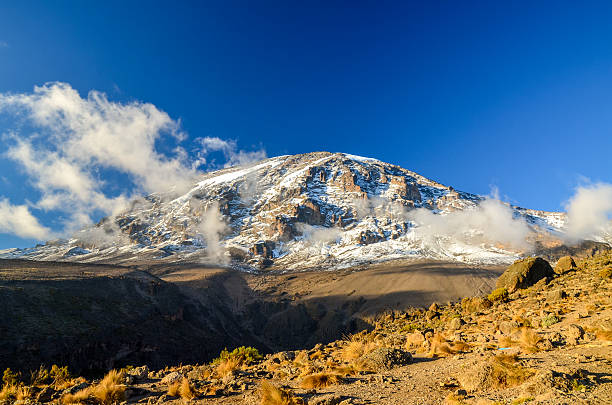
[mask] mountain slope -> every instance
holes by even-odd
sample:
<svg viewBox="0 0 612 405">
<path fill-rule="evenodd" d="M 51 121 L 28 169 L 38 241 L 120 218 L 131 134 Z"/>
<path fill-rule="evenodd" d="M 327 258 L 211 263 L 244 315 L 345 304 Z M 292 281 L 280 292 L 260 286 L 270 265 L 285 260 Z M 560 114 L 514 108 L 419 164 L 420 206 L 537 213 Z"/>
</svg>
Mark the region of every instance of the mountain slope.
<svg viewBox="0 0 612 405">
<path fill-rule="evenodd" d="M 205 174 L 189 192 L 178 197 L 171 194 L 154 194 L 134 203 L 122 214 L 76 234 L 72 240 L 55 242 L 29 249 L 4 251 L 1 257 L 25 257 L 29 259 L 131 262 L 140 260 L 209 262 L 226 264 L 247 269 L 271 266 L 282 269 L 339 268 L 400 258 L 431 258 L 476 263 L 507 263 L 530 251 L 535 243 L 558 244 L 566 214 L 528 210 L 488 200 L 481 196 L 455 190 L 403 168 L 376 160 L 340 153 L 317 152 L 299 155 L 275 157 L 247 166 L 229 168 Z"/>
</svg>

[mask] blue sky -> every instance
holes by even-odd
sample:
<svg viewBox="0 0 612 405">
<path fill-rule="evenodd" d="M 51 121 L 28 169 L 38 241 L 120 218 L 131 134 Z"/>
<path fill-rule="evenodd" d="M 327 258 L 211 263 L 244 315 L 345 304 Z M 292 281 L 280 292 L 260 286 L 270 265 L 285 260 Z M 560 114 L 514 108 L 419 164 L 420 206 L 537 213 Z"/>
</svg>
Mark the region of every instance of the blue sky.
<svg viewBox="0 0 612 405">
<path fill-rule="evenodd" d="M 25 1 L 0 4 L 0 94 L 32 94 L 34 87 L 57 81 L 67 84 L 85 99 L 91 89 L 104 93 L 110 101 L 124 105 L 138 101 L 151 104 L 168 115 L 187 139 L 165 136 L 156 141 L 157 152 L 171 154 L 178 143 L 193 157 L 199 145 L 195 138 L 210 137 L 236 141 L 236 150 L 264 151 L 270 156 L 323 150 L 353 153 L 394 163 L 461 190 L 488 195 L 493 185 L 511 202 L 530 208 L 559 211 L 581 181 L 612 182 L 612 31 L 610 2 L 537 2 L 351 2 L 224 1 L 214 2 L 117 2 Z M 0 200 L 11 206 L 26 206 L 46 227 L 57 228 L 63 213 L 40 209 L 41 192 L 19 162 L 4 156 L 0 159 Z M 0 118 L 0 133 L 14 133 L 0 140 L 0 149 L 9 149 L 19 138 L 41 130 L 24 123 L 23 112 L 7 111 Z M 114 197 L 134 187 L 134 182 L 115 169 L 95 171 L 105 194 Z M 0 248 L 30 245 L 35 239 L 0 233 Z M 44 137 L 31 142 L 46 142 Z"/>
</svg>

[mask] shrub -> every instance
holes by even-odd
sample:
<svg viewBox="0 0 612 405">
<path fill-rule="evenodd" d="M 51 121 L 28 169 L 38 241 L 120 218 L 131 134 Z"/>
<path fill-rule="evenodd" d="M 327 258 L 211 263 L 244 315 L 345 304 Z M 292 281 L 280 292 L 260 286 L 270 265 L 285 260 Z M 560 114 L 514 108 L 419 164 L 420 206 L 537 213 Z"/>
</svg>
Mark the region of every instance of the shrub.
<svg viewBox="0 0 612 405">
<path fill-rule="evenodd" d="M 10 368 L 8 368 L 4 370 L 4 371 L 2 380 L 4 385 L 17 385 L 19 382 L 20 378 L 20 374 L 12 371 Z"/>
<path fill-rule="evenodd" d="M 257 348 L 241 346 L 236 348 L 231 352 L 228 351 L 227 348 L 223 349 L 219 357 L 212 361 L 216 364 L 232 359 L 236 359 L 241 365 L 244 364 L 248 365 L 256 361 L 263 359 L 263 356 L 259 352 Z"/>
<path fill-rule="evenodd" d="M 501 301 L 505 301 L 508 297 L 508 293 L 507 288 L 503 287 L 502 288 L 498 288 L 492 291 L 487 298 L 488 298 L 488 300 L 492 302 Z"/>
<path fill-rule="evenodd" d="M 216 370 L 217 374 L 223 377 L 235 371 L 244 365 L 248 365 L 263 358 L 263 357 L 256 348 L 241 346 L 230 352 L 226 349 L 222 350 L 219 357 L 213 360 L 213 364 L 217 364 Z"/>
<path fill-rule="evenodd" d="M 561 321 L 560 320 L 556 315 L 551 314 L 551 315 L 546 316 L 541 322 L 542 327 L 548 327 Z"/>
</svg>

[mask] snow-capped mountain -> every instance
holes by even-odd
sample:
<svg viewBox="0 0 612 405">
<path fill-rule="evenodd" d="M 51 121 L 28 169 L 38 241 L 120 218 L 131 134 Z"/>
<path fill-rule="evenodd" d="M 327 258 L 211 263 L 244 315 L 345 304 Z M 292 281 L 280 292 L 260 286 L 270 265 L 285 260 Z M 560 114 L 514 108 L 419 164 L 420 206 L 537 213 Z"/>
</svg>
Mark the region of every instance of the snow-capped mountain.
<svg viewBox="0 0 612 405">
<path fill-rule="evenodd" d="M 564 227 L 565 214 L 524 209 L 454 189 L 397 166 L 373 159 L 340 153 L 317 152 L 307 154 L 275 157 L 246 166 L 233 167 L 205 174 L 187 193 L 178 197 L 167 194 L 152 194 L 136 202 L 120 216 L 103 220 L 95 226 L 77 233 L 71 240 L 52 242 L 29 249 L 15 249 L 2 252 L 1 257 L 20 257 L 45 260 L 100 261 L 131 262 L 141 260 L 221 263 L 247 269 L 271 266 L 282 269 L 337 268 L 401 258 L 429 258 L 478 263 L 507 263 L 528 252 L 533 243 L 553 243 Z"/>
</svg>

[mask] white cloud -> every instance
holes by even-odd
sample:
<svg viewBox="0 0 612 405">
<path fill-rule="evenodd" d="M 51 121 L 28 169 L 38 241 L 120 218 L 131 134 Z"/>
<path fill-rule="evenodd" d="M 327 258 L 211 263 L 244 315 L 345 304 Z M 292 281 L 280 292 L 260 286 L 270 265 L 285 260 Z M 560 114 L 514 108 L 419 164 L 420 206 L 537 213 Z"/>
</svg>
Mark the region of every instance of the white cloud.
<svg viewBox="0 0 612 405">
<path fill-rule="evenodd" d="M 33 92 L 17 94 L 0 93 L 0 113 L 6 114 L 15 125 L 11 132 L 4 134 L 5 156 L 18 164 L 29 177 L 29 181 L 40 193 L 40 198 L 30 207 L 41 210 L 62 212 L 67 218 L 61 235 L 69 234 L 91 223 L 94 215 L 112 215 L 127 207 L 127 203 L 137 195 L 155 192 L 168 192 L 173 195 L 180 194 L 191 188 L 199 173 L 197 169 L 206 160 L 201 158 L 211 151 L 221 151 L 229 164 L 238 164 L 265 157 L 264 151 L 248 152 L 238 151 L 236 141 L 225 141 L 219 138 L 205 138 L 200 140 L 202 148 L 194 160 L 180 144 L 187 137 L 180 129 L 180 123 L 150 103 L 134 102 L 122 103 L 109 101 L 104 93 L 92 90 L 84 98 L 67 83 L 56 82 L 35 87 Z M 123 181 L 112 195 L 107 190 L 108 183 L 101 177 L 106 169 L 129 178 L 135 189 L 127 190 Z M 176 145 L 171 155 L 160 153 L 155 144 L 159 142 L 168 145 Z M 7 225 L 0 232 L 17 232 Z M 40 230 L 28 232 L 32 235 L 46 235 Z"/>
<path fill-rule="evenodd" d="M 206 155 L 211 152 L 222 152 L 226 160 L 225 167 L 229 167 L 239 165 L 244 165 L 267 158 L 265 150 L 261 149 L 254 151 L 250 151 L 238 150 L 237 143 L 235 140 L 226 140 L 216 137 L 206 137 L 200 138 L 198 140 L 202 147 L 200 154 L 200 160 L 202 163 L 206 163 Z"/>
<path fill-rule="evenodd" d="M 48 238 L 51 234 L 50 229 L 45 227 L 40 224 L 36 217 L 31 214 L 28 207 L 24 205 L 11 205 L 7 199 L 0 199 L 0 232 L 14 234 L 20 237 L 38 239 Z"/>
<path fill-rule="evenodd" d="M 436 238 L 443 236 L 470 243 L 478 243 L 501 244 L 512 248 L 525 249 L 529 247 L 527 240 L 530 231 L 526 222 L 521 218 L 515 218 L 510 207 L 495 198 L 488 198 L 473 209 L 452 212 L 445 215 L 435 214 L 430 210 L 422 208 L 410 212 L 409 216 L 411 220 L 420 225 L 415 231 L 424 238 Z"/>
<path fill-rule="evenodd" d="M 225 256 L 225 250 L 221 242 L 221 237 L 227 230 L 227 225 L 224 219 L 223 215 L 220 211 L 218 202 L 216 201 L 205 207 L 198 226 L 198 231 L 206 243 L 206 251 L 209 260 L 219 264 L 226 264 L 228 260 L 227 256 Z M 192 200 L 194 206 L 202 204 L 196 200 Z"/>
<path fill-rule="evenodd" d="M 567 233 L 570 238 L 575 239 L 580 239 L 599 236 L 603 233 L 612 233 L 612 184 L 602 183 L 598 183 L 585 186 L 578 187 L 575 193 L 566 204 L 567 218 Z"/>
</svg>

